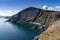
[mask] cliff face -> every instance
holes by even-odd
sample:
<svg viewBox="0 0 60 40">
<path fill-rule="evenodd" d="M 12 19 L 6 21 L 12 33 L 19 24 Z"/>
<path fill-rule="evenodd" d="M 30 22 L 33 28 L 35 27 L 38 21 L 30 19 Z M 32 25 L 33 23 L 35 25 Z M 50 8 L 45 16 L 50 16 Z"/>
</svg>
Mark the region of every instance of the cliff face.
<svg viewBox="0 0 60 40">
<path fill-rule="evenodd" d="M 28 23 L 33 22 L 31 23 L 35 22 L 33 23 L 39 23 L 40 25 L 39 29 L 40 28 L 44 29 L 48 28 L 48 25 L 54 24 L 52 23 L 60 18 L 60 12 L 54 11 L 43 10 L 38 8 L 32 7 L 28 7 L 30 8 L 27 8 L 16 14 L 11 17 L 8 21 L 17 23 L 21 24 L 19 23 Z"/>
<path fill-rule="evenodd" d="M 43 32 L 40 36 L 39 36 L 34 40 L 60 40 L 60 19 L 56 21 L 55 20 L 54 24 L 50 25 L 47 30 Z"/>
</svg>

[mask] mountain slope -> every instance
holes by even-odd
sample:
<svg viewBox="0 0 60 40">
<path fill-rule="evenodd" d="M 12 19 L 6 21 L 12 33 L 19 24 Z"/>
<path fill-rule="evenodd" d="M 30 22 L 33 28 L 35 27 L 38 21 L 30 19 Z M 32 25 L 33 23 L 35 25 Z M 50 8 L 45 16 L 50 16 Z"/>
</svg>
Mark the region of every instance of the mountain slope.
<svg viewBox="0 0 60 40">
<path fill-rule="evenodd" d="M 29 22 L 34 23 L 38 23 L 40 27 L 37 28 L 47 29 L 49 24 L 50 26 L 52 23 L 60 18 L 60 12 L 54 11 L 45 10 L 33 7 L 29 7 L 25 9 L 16 14 L 11 17 L 8 21 L 15 23 L 20 23 L 18 24 L 25 23 L 31 23 Z"/>
<path fill-rule="evenodd" d="M 60 40 L 60 19 L 55 22 L 53 23 L 55 24 L 50 25 L 47 30 L 42 33 L 37 39 L 38 40 Z M 36 39 L 35 38 L 35 40 L 36 40 Z"/>
</svg>

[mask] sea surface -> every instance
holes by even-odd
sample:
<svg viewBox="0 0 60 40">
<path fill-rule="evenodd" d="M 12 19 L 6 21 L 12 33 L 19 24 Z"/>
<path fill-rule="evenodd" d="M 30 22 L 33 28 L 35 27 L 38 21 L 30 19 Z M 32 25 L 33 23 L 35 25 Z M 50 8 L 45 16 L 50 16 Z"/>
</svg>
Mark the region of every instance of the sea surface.
<svg viewBox="0 0 60 40">
<path fill-rule="evenodd" d="M 17 24 L 11 23 L 10 22 L 5 22 L 7 19 L 4 18 L 0 18 L 0 40 L 33 40 L 35 36 L 38 36 L 43 31 L 38 29 L 31 29 L 29 27 L 34 27 L 31 25 L 26 24 L 26 25 L 21 25 L 21 24 L 20 25 L 19 24 L 18 25 Z M 27 25 L 28 25 L 28 26 Z"/>
</svg>

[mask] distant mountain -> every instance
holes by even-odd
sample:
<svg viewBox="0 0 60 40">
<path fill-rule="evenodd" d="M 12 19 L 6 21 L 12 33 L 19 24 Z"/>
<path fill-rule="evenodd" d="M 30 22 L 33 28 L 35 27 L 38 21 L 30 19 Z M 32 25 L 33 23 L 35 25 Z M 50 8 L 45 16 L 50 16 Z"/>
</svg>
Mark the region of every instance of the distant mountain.
<svg viewBox="0 0 60 40">
<path fill-rule="evenodd" d="M 12 17 L 10 16 L 0 16 L 0 18 L 7 18 L 5 19 Z"/>
</svg>

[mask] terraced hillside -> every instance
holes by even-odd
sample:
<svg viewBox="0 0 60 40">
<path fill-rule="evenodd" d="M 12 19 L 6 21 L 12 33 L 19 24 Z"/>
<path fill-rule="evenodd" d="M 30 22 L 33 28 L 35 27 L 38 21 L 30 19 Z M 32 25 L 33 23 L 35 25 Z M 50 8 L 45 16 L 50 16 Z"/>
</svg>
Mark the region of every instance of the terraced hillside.
<svg viewBox="0 0 60 40">
<path fill-rule="evenodd" d="M 34 40 L 60 40 L 60 19 L 56 21 L 51 25 L 50 25 L 46 31 L 45 31 L 36 39 Z"/>
</svg>

